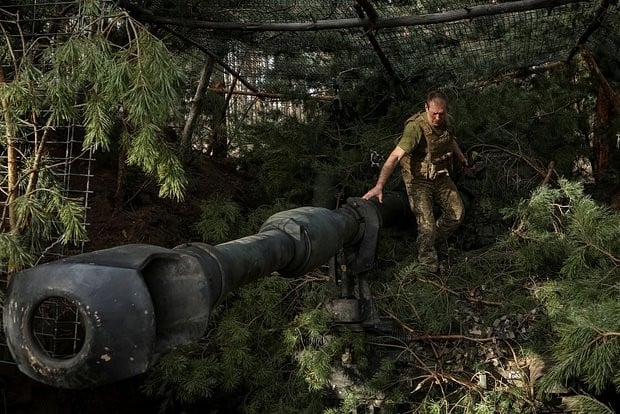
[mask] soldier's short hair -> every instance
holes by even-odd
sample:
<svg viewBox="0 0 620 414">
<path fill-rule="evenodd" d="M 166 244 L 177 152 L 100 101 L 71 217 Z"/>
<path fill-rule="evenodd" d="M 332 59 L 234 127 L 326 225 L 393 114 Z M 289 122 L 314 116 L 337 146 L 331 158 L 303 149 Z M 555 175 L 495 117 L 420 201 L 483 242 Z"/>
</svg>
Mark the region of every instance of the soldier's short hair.
<svg viewBox="0 0 620 414">
<path fill-rule="evenodd" d="M 446 95 L 442 91 L 436 90 L 431 90 L 427 95 L 426 103 L 428 104 L 432 101 L 436 99 L 438 99 L 443 100 L 446 104 L 448 101 L 448 99 Z"/>
</svg>

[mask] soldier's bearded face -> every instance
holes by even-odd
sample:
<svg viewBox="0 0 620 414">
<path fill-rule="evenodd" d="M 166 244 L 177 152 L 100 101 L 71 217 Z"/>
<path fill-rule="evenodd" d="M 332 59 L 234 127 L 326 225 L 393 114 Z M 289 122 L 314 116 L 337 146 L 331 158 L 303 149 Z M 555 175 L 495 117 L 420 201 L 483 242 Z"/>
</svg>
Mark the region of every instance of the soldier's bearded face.
<svg viewBox="0 0 620 414">
<path fill-rule="evenodd" d="M 435 99 L 425 105 L 427 119 L 430 124 L 435 127 L 439 127 L 444 125 L 447 117 L 447 103 L 440 99 Z"/>
</svg>

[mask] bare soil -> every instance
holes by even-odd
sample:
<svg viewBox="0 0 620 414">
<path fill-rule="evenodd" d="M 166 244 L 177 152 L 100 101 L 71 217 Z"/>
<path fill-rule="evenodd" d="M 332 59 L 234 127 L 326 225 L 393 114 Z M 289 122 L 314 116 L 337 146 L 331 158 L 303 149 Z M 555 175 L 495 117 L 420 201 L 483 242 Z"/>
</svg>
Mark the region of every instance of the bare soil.
<svg viewBox="0 0 620 414">
<path fill-rule="evenodd" d="M 235 168 L 231 162 L 206 159 L 195 163 L 189 169 L 190 183 L 183 201 L 159 198 L 157 185 L 151 180 L 135 172 L 128 177 L 126 196 L 121 209 L 115 209 L 116 174 L 114 170 L 106 170 L 96 171 L 91 183 L 94 192 L 89 203 L 90 208 L 87 214 L 89 225 L 88 229 L 89 239 L 85 246 L 85 251 L 92 251 L 132 243 L 144 243 L 170 248 L 186 242 L 197 241 L 198 235 L 192 227 L 200 217 L 200 204 L 214 193 L 226 194 L 235 199 L 246 201 L 244 189 L 248 187 L 246 180 Z"/>
</svg>

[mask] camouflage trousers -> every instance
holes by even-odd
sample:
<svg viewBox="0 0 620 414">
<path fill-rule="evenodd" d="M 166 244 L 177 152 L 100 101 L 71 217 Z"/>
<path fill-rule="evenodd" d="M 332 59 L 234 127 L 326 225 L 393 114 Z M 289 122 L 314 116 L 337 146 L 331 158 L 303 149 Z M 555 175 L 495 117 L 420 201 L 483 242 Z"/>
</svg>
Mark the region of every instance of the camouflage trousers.
<svg viewBox="0 0 620 414">
<path fill-rule="evenodd" d="M 428 267 L 429 271 L 434 272 L 439 271 L 439 263 L 436 244 L 446 239 L 459 225 L 462 221 L 464 216 L 464 205 L 458 190 L 449 175 L 443 174 L 432 179 L 404 177 L 410 206 L 416 218 L 417 224 L 417 236 L 416 243 L 418 251 L 418 258 L 420 262 Z M 435 204 L 442 211 L 438 219 L 435 218 L 434 209 Z"/>
</svg>

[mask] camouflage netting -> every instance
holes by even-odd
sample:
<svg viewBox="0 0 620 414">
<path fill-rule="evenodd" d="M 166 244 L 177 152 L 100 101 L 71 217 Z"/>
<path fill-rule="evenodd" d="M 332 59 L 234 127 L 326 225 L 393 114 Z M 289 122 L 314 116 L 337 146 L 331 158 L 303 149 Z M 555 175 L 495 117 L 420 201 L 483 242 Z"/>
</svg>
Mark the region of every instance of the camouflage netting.
<svg viewBox="0 0 620 414">
<path fill-rule="evenodd" d="M 183 2 L 164 0 L 122 0 L 115 3 L 162 35 L 173 36 L 188 53 L 215 57 L 220 70 L 233 74 L 247 88 L 255 92 L 290 96 L 331 95 L 335 81 L 363 79 L 378 73 L 387 73 L 394 82 L 423 80 L 427 83 L 443 85 L 460 85 L 538 66 L 567 61 L 573 57 L 578 47 L 583 46 L 614 56 L 620 55 L 620 14 L 617 0 L 529 0 L 511 1 L 485 0 L 230 0 Z M 3 6 L 2 20 L 8 22 L 16 17 L 39 35 L 54 35 L 59 26 L 53 23 L 80 14 L 80 8 L 89 1 L 36 1 L 29 0 Z"/>
<path fill-rule="evenodd" d="M 276 0 L 234 1 L 215 1 L 198 1 L 191 7 L 178 6 L 176 2 L 154 1 L 144 7 L 136 1 L 128 1 L 124 4 L 140 19 L 156 24 L 184 37 L 217 56 L 257 90 L 270 93 L 329 93 L 334 80 L 355 79 L 385 71 L 395 82 L 424 80 L 429 83 L 461 85 L 474 80 L 489 79 L 505 73 L 568 60 L 580 45 L 620 55 L 620 16 L 617 1 L 548 1 L 534 0 L 512 1 L 437 0 L 327 1 Z"/>
</svg>

